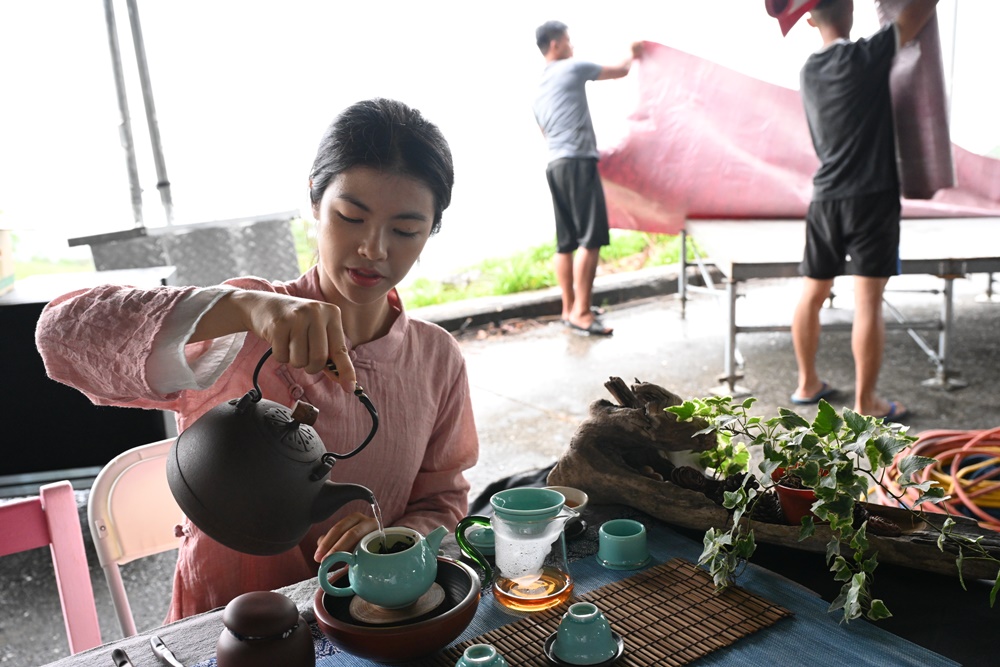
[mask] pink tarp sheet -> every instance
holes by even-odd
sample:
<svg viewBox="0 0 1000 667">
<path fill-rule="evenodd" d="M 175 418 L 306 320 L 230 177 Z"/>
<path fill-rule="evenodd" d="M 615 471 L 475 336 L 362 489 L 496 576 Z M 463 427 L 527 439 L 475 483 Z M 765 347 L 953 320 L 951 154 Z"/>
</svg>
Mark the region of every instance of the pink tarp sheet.
<svg viewBox="0 0 1000 667">
<path fill-rule="evenodd" d="M 682 230 L 686 219 L 803 219 L 810 199 L 812 175 L 818 166 L 798 91 L 770 84 L 661 44 L 646 41 L 639 69 L 639 105 L 629 119 L 629 134 L 616 146 L 603 152 L 600 165 L 612 228 L 675 234 Z M 1000 216 L 1000 160 L 979 156 L 952 144 L 957 187 L 941 190 L 928 200 L 903 199 L 903 217 Z"/>
</svg>

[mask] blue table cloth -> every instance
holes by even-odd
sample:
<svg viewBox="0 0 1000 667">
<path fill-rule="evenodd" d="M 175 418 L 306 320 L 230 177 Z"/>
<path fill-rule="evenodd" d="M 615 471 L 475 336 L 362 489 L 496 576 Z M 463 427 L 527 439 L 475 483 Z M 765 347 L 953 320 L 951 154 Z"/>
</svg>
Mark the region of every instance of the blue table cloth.
<svg viewBox="0 0 1000 667">
<path fill-rule="evenodd" d="M 698 667 L 721 665 L 806 665 L 840 667 L 849 663 L 877 667 L 930 667 L 958 665 L 958 663 L 894 635 L 869 622 L 858 620 L 845 624 L 839 622 L 839 614 L 828 613 L 828 603 L 809 590 L 764 568 L 749 564 L 739 579 L 740 586 L 791 611 L 795 615 L 697 660 Z M 652 520 L 647 523 L 652 565 L 680 557 L 696 563 L 702 545 Z M 632 575 L 635 572 L 608 570 L 601 566 L 592 555 L 571 562 L 570 569 L 575 581 L 575 594 L 579 595 Z M 524 617 L 503 607 L 490 595 L 484 595 L 472 623 L 456 641 L 461 643 Z M 338 650 L 316 627 L 312 625 L 318 667 L 372 667 L 379 664 Z M 198 664 L 194 667 L 215 667 L 213 659 Z"/>
</svg>

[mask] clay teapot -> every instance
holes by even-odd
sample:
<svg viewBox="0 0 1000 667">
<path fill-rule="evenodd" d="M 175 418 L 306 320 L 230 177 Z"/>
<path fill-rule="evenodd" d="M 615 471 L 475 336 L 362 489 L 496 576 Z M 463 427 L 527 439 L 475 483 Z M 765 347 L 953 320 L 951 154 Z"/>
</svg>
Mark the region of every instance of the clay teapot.
<svg viewBox="0 0 1000 667">
<path fill-rule="evenodd" d="M 375 501 L 369 488 L 352 484 L 338 484 L 326 479 L 337 460 L 357 455 L 373 439 L 378 427 L 377 410 L 359 385 L 354 393 L 371 415 L 372 427 L 365 441 L 345 455 L 329 452 L 312 426 L 319 412 L 313 405 L 300 401 L 291 409 L 262 397 L 257 379 L 264 362 L 271 354 L 270 348 L 262 357 L 253 374 L 253 388 L 241 398 L 228 401 L 206 412 L 178 436 L 167 457 L 167 474 L 170 491 L 187 517 L 211 538 L 235 550 L 254 555 L 275 555 L 296 546 L 314 523 L 325 519 L 351 500 Z"/>
<path fill-rule="evenodd" d="M 221 618 L 225 627 L 217 641 L 216 654 L 218 667 L 315 667 L 314 645 L 309 626 L 292 601 L 280 593 L 269 591 L 260 591 L 241 594 L 227 605 Z"/>
</svg>

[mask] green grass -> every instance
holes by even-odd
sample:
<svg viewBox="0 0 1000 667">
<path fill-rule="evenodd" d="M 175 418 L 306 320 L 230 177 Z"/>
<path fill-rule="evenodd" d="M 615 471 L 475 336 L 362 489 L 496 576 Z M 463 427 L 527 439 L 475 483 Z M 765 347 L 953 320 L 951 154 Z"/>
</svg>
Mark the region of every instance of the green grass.
<svg viewBox="0 0 1000 667">
<path fill-rule="evenodd" d="M 437 282 L 422 278 L 399 290 L 406 308 L 416 308 L 484 296 L 496 296 L 537 290 L 557 285 L 552 262 L 556 248 L 554 241 L 526 249 L 507 258 L 488 259 L 462 272 L 459 279 L 449 282 Z M 681 244 L 678 236 L 619 230 L 611 230 L 611 244 L 601 249 L 601 263 L 607 271 L 634 269 L 678 263 Z M 689 258 L 693 259 L 693 251 L 689 248 Z"/>
<path fill-rule="evenodd" d="M 65 259 L 56 261 L 40 258 L 33 258 L 26 261 L 14 260 L 15 280 L 25 278 L 32 275 L 36 275 L 94 271 L 94 265 L 92 260 L 71 260 Z"/>
</svg>

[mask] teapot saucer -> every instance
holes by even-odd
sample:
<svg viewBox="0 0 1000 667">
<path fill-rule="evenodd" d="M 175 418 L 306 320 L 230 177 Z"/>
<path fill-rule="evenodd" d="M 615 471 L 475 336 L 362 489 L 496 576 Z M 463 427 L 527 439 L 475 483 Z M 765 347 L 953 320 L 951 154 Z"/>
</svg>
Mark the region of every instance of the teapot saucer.
<svg viewBox="0 0 1000 667">
<path fill-rule="evenodd" d="M 390 609 L 373 604 L 355 595 L 351 600 L 349 607 L 350 616 L 356 621 L 377 625 L 397 624 L 407 620 L 421 616 L 437 608 L 445 600 L 445 590 L 435 581 L 428 590 L 415 602 L 405 607 L 396 609 Z"/>
<path fill-rule="evenodd" d="M 571 663 L 562 660 L 555 655 L 554 648 L 555 641 L 558 633 L 554 632 L 544 641 L 544 653 L 549 662 L 557 667 L 606 667 L 615 663 L 624 654 L 624 640 L 618 633 L 612 632 L 612 636 L 617 644 L 617 650 L 614 656 L 605 661 L 598 663 L 594 663 L 583 666 L 579 663 Z"/>
</svg>

